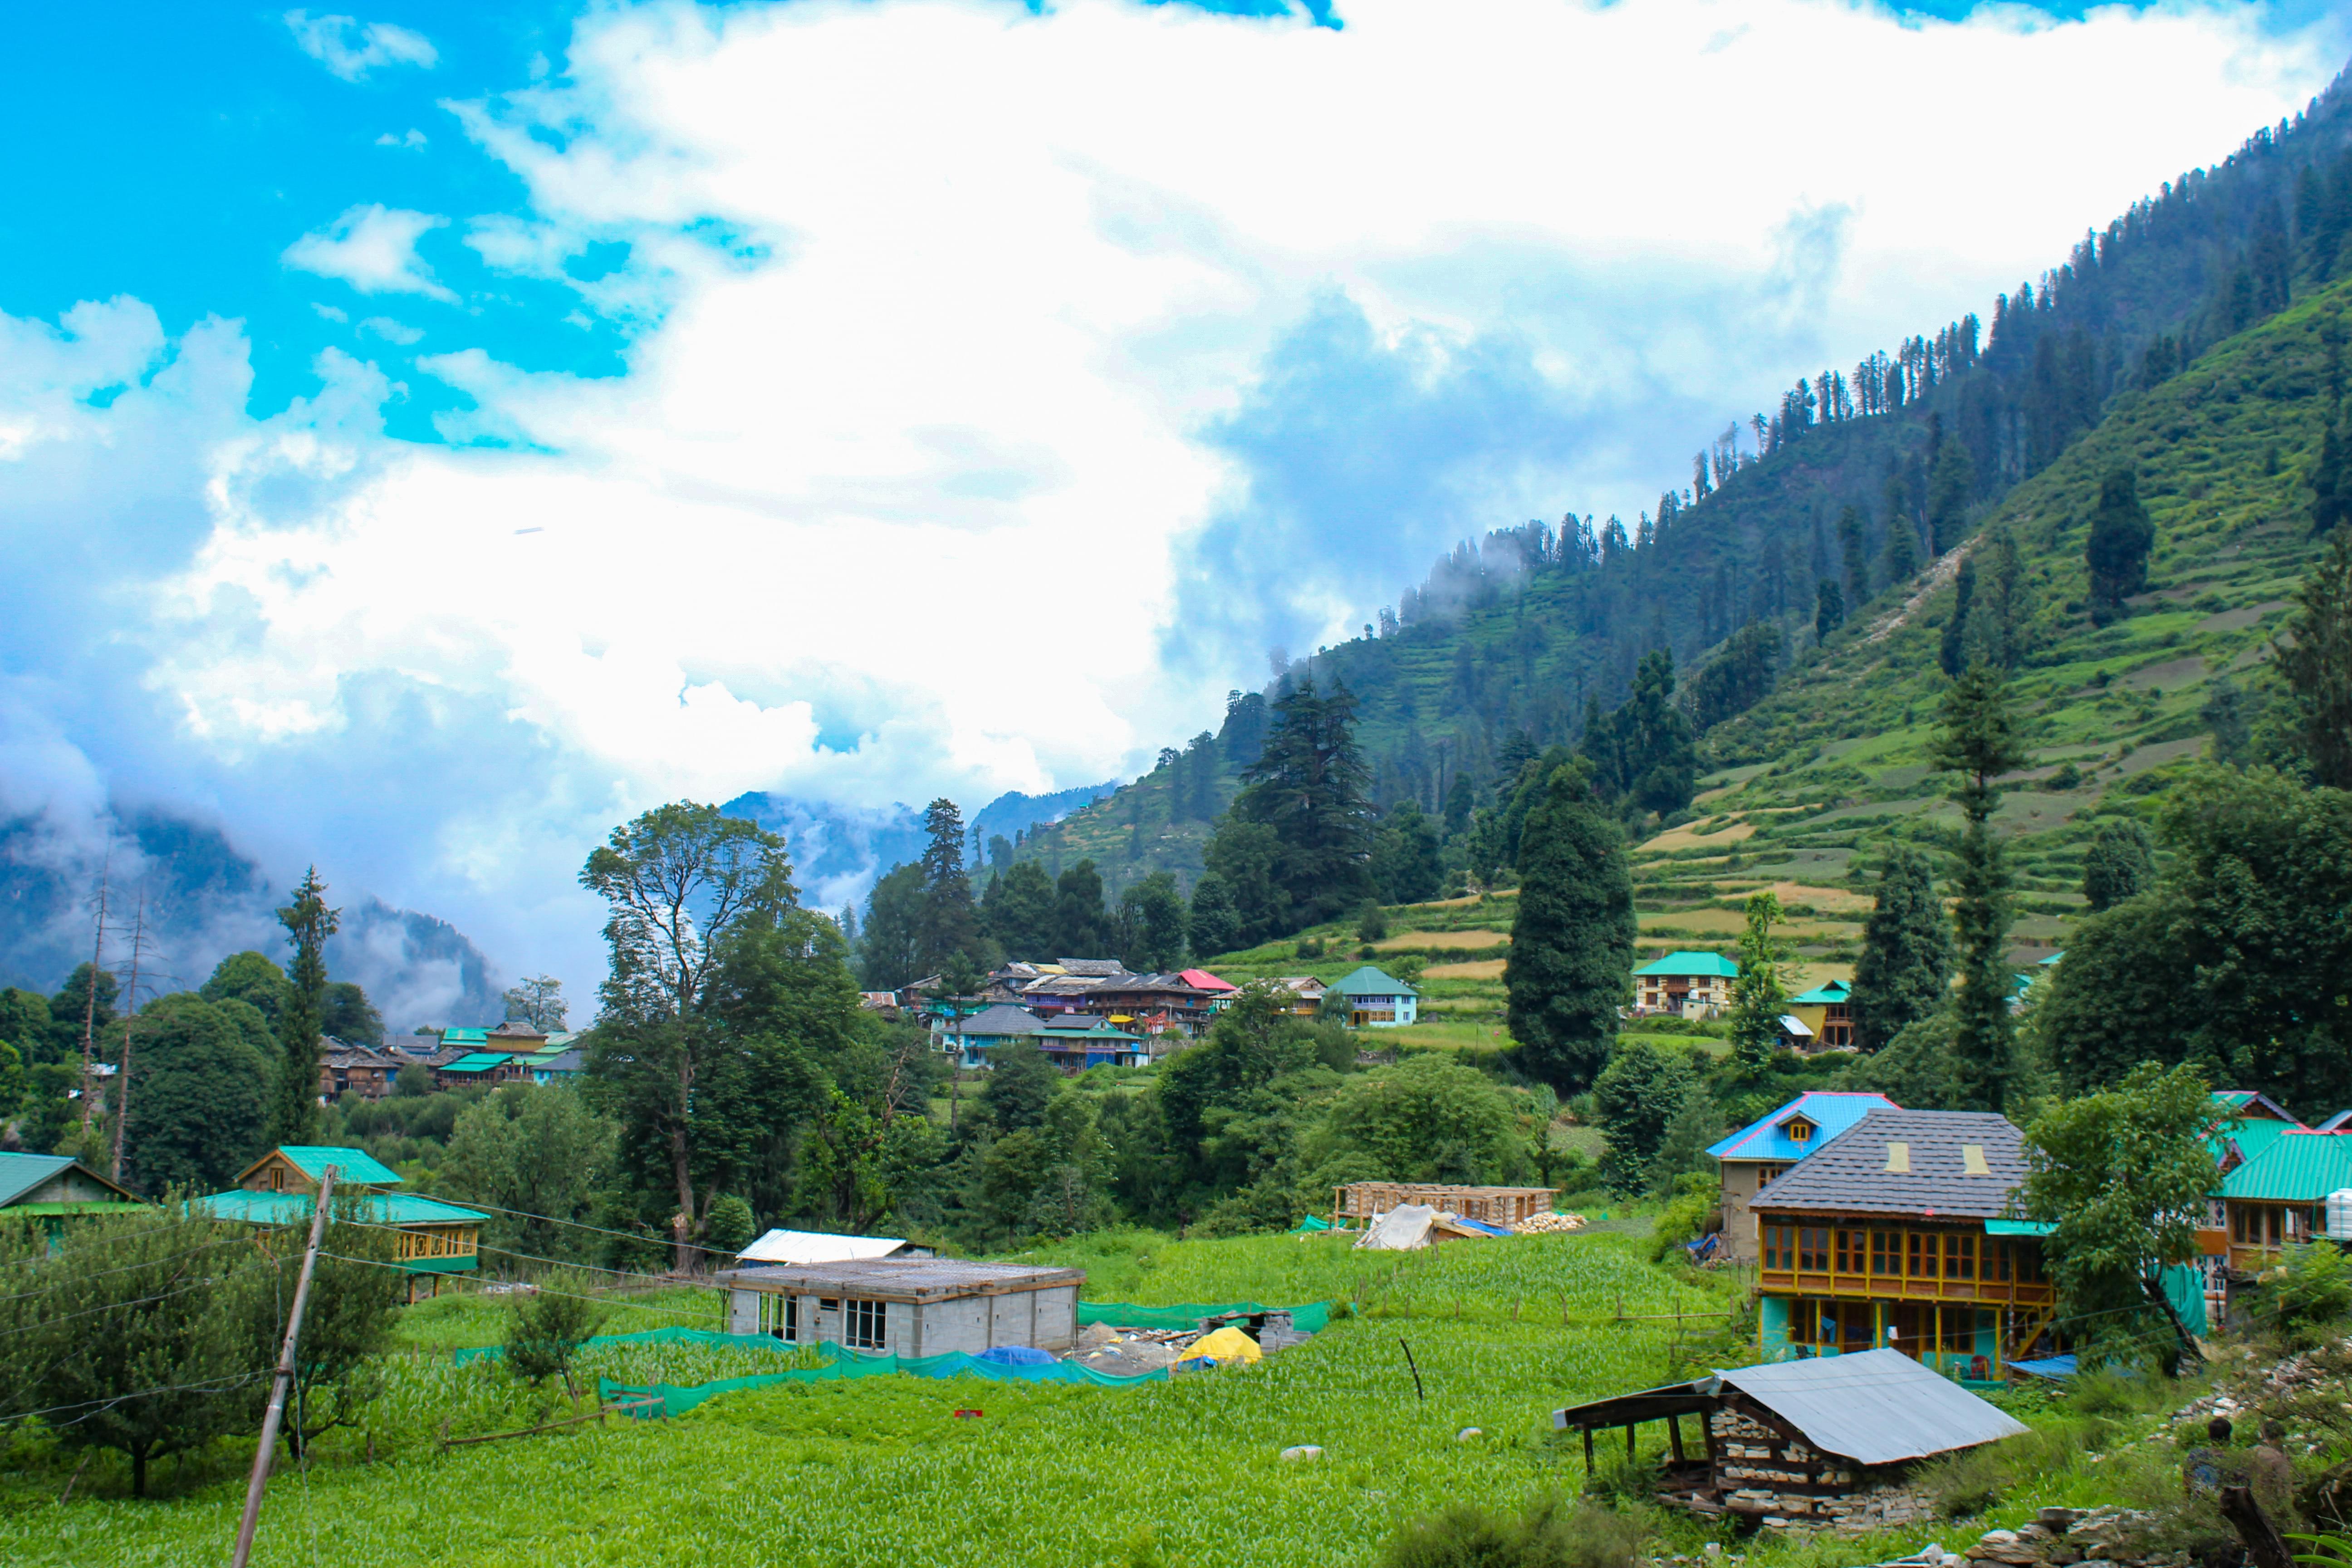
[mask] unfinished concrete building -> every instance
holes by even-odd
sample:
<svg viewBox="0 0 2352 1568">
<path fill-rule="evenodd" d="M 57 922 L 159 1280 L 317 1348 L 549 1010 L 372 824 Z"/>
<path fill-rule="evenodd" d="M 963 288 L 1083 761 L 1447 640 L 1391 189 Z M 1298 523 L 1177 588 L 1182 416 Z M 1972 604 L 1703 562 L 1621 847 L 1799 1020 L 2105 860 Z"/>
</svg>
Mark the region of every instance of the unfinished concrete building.
<svg viewBox="0 0 2352 1568">
<path fill-rule="evenodd" d="M 1014 1345 L 1062 1352 L 1076 1342 L 1076 1306 L 1085 1271 L 949 1259 L 889 1258 L 804 1265 L 756 1267 L 722 1271 L 716 1278 L 730 1293 L 730 1328 L 736 1333 L 765 1333 L 797 1343 L 835 1342 L 852 1350 L 919 1358 L 957 1352 L 975 1354 L 996 1346 Z"/>
</svg>

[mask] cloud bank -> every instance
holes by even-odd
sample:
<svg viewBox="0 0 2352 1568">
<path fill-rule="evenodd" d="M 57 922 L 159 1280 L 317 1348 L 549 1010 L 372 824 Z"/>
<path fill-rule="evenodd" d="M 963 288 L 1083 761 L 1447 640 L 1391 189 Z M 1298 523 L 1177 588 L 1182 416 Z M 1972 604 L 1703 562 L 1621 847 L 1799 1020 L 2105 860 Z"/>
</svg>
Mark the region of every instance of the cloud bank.
<svg viewBox="0 0 2352 1568">
<path fill-rule="evenodd" d="M 99 798 L 197 805 L 269 868 L 319 860 L 332 880 L 449 918 L 512 968 L 593 981 L 597 919 L 572 878 L 609 825 L 662 799 L 758 791 L 863 808 L 1100 779 L 1213 721 L 1224 689 L 1257 679 L 1265 647 L 1342 637 L 1458 536 L 1533 516 L 1649 506 L 1711 432 L 1792 381 L 1986 303 L 2163 178 L 2218 157 L 2324 84 L 2342 41 L 2326 24 L 2281 34 L 2248 6 L 2103 10 L 2070 24 L 2005 8 L 1955 25 L 1801 0 L 1496 0 L 1473 8 L 1365 0 L 1333 27 L 1104 0 L 1034 11 L 977 0 L 594 8 L 558 68 L 498 94 L 457 100 L 409 171 L 465 151 L 522 198 L 484 212 L 474 176 L 438 195 L 356 185 L 339 217 L 289 220 L 288 286 L 319 279 L 437 312 L 432 335 L 382 316 L 316 359 L 310 394 L 259 418 L 236 299 L 171 331 L 136 298 L 85 304 L 52 323 L 0 315 L 0 514 L 23 602 L 0 633 L 11 812 L 60 815 Z M 527 285 L 562 290 L 549 334 L 618 323 L 627 342 L 618 375 L 545 372 L 466 337 L 466 321 Z M 419 35 L 289 13 L 296 39 L 340 78 L 438 58 Z M 384 411 L 431 397 L 440 445 L 388 440 Z"/>
</svg>

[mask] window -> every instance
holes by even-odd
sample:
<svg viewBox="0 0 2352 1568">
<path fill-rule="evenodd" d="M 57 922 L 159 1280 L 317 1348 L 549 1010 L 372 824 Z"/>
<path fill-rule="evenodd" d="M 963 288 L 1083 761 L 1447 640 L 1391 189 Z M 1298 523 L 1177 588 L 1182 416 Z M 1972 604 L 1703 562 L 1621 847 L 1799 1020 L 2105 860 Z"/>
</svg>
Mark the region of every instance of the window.
<svg viewBox="0 0 2352 1568">
<path fill-rule="evenodd" d="M 1859 1272 L 1861 1233 L 1842 1229 L 1835 1232 L 1834 1269 L 1838 1273 Z"/>
<path fill-rule="evenodd" d="M 1973 1280 L 1976 1277 L 1976 1236 L 1967 1233 L 1950 1233 L 1945 1238 L 1945 1279 Z"/>
<path fill-rule="evenodd" d="M 1791 1141 L 1801 1145 L 1809 1143 L 1814 1131 L 1814 1124 L 1801 1118 L 1793 1118 L 1785 1124 L 1785 1130 Z"/>
<path fill-rule="evenodd" d="M 758 1331 L 788 1341 L 797 1341 L 797 1298 L 766 1292 L 758 1292 Z"/>
<path fill-rule="evenodd" d="M 1799 1234 L 1799 1268 L 1805 1271 L 1824 1272 L 1829 1268 L 1830 1230 L 1826 1227 L 1801 1227 Z"/>
<path fill-rule="evenodd" d="M 1913 1279 L 1931 1279 L 1935 1277 L 1937 1263 L 1934 1236 L 1919 1232 L 1906 1232 L 1906 1277 Z"/>
<path fill-rule="evenodd" d="M 2010 1245 L 1988 1240 L 1986 1244 L 1986 1278 L 2001 1282 L 2010 1282 L 2012 1279 L 2012 1250 Z"/>
<path fill-rule="evenodd" d="M 1793 1266 L 1790 1233 L 1791 1227 L 1779 1225 L 1769 1225 L 1763 1227 L 1764 1257 L 1764 1267 L 1769 1269 L 1785 1269 Z"/>
<path fill-rule="evenodd" d="M 1871 1232 L 1871 1275 L 1885 1277 L 1899 1276 L 1901 1269 L 1901 1233 L 1881 1229 Z"/>
<path fill-rule="evenodd" d="M 887 1303 L 884 1301 L 851 1300 L 845 1302 L 846 1311 L 844 1331 L 844 1342 L 852 1349 L 878 1350 L 884 1349 L 887 1332 Z"/>
</svg>

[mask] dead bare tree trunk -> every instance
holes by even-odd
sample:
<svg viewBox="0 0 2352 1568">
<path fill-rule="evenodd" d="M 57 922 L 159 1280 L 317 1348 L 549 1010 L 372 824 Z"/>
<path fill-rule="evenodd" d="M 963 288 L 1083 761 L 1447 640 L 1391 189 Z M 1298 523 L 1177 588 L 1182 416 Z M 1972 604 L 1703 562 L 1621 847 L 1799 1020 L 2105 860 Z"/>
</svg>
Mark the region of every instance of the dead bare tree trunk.
<svg viewBox="0 0 2352 1568">
<path fill-rule="evenodd" d="M 2242 1538 L 2253 1568 L 2294 1568 L 2294 1556 L 2284 1539 L 2253 1497 L 2249 1487 L 2231 1486 L 2221 1489 L 2218 1508 Z"/>
</svg>

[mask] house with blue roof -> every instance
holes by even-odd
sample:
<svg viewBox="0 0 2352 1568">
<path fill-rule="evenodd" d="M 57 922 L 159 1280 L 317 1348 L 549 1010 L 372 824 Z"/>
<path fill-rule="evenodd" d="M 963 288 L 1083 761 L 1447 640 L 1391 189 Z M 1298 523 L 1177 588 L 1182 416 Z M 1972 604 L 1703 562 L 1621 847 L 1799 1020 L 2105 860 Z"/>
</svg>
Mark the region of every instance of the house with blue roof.
<svg viewBox="0 0 2352 1568">
<path fill-rule="evenodd" d="M 1696 1020 L 1716 1017 L 1730 1006 L 1732 984 L 1739 974 L 1737 962 L 1715 952 L 1680 950 L 1633 970 L 1634 1000 L 1633 1012 L 1638 1015 L 1670 1015 Z"/>
<path fill-rule="evenodd" d="M 1890 1099 L 1876 1093 L 1808 1091 L 1710 1147 L 1707 1152 L 1718 1161 L 1722 1189 L 1724 1256 L 1752 1261 L 1759 1257 L 1759 1231 L 1748 1205 L 1761 1188 L 1875 1109 L 1899 1109 Z"/>
</svg>

